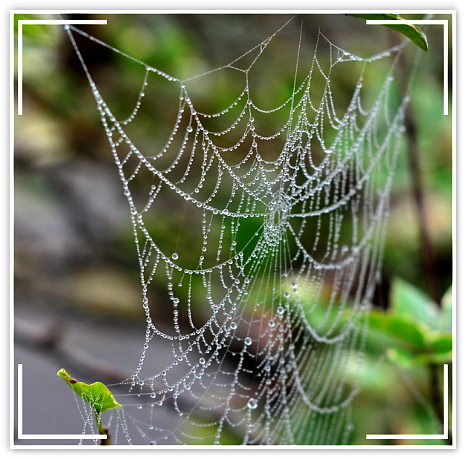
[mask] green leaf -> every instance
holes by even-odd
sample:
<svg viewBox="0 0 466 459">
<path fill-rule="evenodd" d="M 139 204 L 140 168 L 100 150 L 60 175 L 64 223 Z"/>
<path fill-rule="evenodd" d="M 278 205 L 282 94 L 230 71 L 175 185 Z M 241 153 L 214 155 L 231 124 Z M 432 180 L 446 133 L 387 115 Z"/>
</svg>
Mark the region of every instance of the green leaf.
<svg viewBox="0 0 466 459">
<path fill-rule="evenodd" d="M 385 312 L 375 309 L 370 312 L 368 319 L 369 333 L 375 333 L 386 338 L 389 349 L 388 357 L 393 361 L 402 366 L 408 366 L 412 364 L 445 363 L 451 360 L 453 346 L 451 328 L 451 295 L 448 291 L 442 301 L 442 306 L 441 310 L 425 293 L 401 279 L 394 279 L 391 289 L 389 311 Z"/>
<path fill-rule="evenodd" d="M 97 415 L 105 411 L 122 406 L 116 401 L 116 400 L 108 388 L 102 382 L 96 382 L 90 385 L 77 381 L 68 374 L 65 369 L 61 369 L 57 374 L 64 379 L 71 388 L 85 401 L 94 409 Z"/>
<path fill-rule="evenodd" d="M 388 348 L 386 355 L 389 360 L 404 368 L 410 368 L 414 365 L 439 364 L 443 364 L 451 361 L 451 353 L 431 352 L 414 353 L 404 348 L 396 347 Z"/>
<path fill-rule="evenodd" d="M 426 52 L 428 51 L 428 44 L 427 39 L 423 32 L 419 28 L 414 25 L 404 24 L 396 24 L 392 25 L 384 24 L 385 26 L 394 30 L 404 35 L 408 38 L 415 44 L 419 47 Z M 379 14 L 348 14 L 348 16 L 359 17 L 357 18 L 376 20 L 404 20 L 404 18 L 397 14 L 390 14 L 383 13 Z"/>
<path fill-rule="evenodd" d="M 441 303 L 441 309 L 439 313 L 439 322 L 438 329 L 444 331 L 452 331 L 452 286 L 447 290 L 447 291 L 442 298 Z"/>
<path fill-rule="evenodd" d="M 395 347 L 387 349 L 386 355 L 389 360 L 395 363 L 399 366 L 405 368 L 410 368 L 415 363 L 417 355 L 402 348 Z"/>
<path fill-rule="evenodd" d="M 419 324 L 407 317 L 402 317 L 391 314 L 375 310 L 372 310 L 369 315 L 368 320 L 369 327 L 371 331 L 381 333 L 394 340 L 396 343 L 409 348 L 416 352 L 424 351 L 426 348 L 425 332 Z"/>
<path fill-rule="evenodd" d="M 445 354 L 450 354 L 450 358 L 452 351 L 453 345 L 452 334 L 449 332 L 435 332 L 433 333 L 429 333 L 426 337 L 427 345 L 429 349 L 432 353 Z"/>
<path fill-rule="evenodd" d="M 395 278 L 392 283 L 390 295 L 390 303 L 389 308 L 392 313 L 399 316 L 408 317 L 412 318 L 414 321 L 425 324 L 430 330 L 434 331 L 439 329 L 439 308 L 429 296 L 414 286 L 399 278 Z"/>
</svg>

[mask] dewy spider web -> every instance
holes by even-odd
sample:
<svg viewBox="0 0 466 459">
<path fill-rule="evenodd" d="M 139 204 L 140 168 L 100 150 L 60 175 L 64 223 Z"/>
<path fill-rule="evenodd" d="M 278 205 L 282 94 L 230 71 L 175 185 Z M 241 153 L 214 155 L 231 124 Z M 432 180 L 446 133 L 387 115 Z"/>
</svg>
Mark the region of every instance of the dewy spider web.
<svg viewBox="0 0 466 459">
<path fill-rule="evenodd" d="M 395 66 L 403 45 L 365 59 L 336 47 L 319 31 L 312 60 L 304 62 L 298 57 L 303 35 L 299 31 L 297 67 L 289 69 L 295 81 L 287 98 L 274 108 L 263 108 L 255 99 L 251 73 L 272 42 L 289 24 L 228 65 L 185 81 L 172 77 L 68 25 L 66 29 L 90 83 L 130 209 L 139 264 L 147 326 L 142 353 L 132 376 L 120 384 L 130 386 L 126 397 L 122 396 L 124 419 L 119 412 L 112 441 L 136 444 L 346 444 L 351 431 L 351 405 L 358 392 L 358 371 L 364 355 L 366 318 L 380 273 L 386 221 L 388 217 L 390 188 L 403 130 L 403 117 L 407 97 L 397 104 L 391 94 Z M 127 119 L 117 119 L 95 84 L 73 35 L 80 34 L 141 66 L 146 72 L 134 110 Z M 145 103 L 145 93 L 152 85 L 169 86 L 179 91 L 176 120 L 162 147 L 139 148 L 129 133 Z M 215 113 L 201 113 L 190 95 L 189 83 L 224 70 L 234 71 L 245 82 L 235 101 Z M 351 62 L 361 65 L 348 106 L 340 108 L 332 93 L 331 74 Z M 388 60 L 385 77 L 370 104 L 366 101 L 364 77 L 369 66 Z M 176 236 L 161 238 L 157 225 L 158 218 L 173 212 Z M 155 309 L 165 307 L 172 318 L 170 326 L 153 321 Z M 272 133 L 267 120 L 282 115 L 282 124 Z M 154 285 L 165 287 L 165 296 L 150 293 Z M 308 66 L 301 81 L 298 75 L 303 66 Z M 168 342 L 171 355 L 161 355 Z"/>
</svg>

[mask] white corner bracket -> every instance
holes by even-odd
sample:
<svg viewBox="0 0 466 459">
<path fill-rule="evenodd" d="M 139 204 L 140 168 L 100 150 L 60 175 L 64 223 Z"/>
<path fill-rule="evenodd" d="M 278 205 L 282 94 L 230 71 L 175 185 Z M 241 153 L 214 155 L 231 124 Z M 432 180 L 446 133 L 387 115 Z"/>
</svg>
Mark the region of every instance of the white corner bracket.
<svg viewBox="0 0 466 459">
<path fill-rule="evenodd" d="M 448 115 L 449 110 L 448 107 L 448 20 L 429 20 L 366 20 L 366 24 L 371 25 L 377 24 L 382 25 L 443 25 L 444 31 L 444 115 Z"/>
<path fill-rule="evenodd" d="M 17 79 L 18 85 L 17 91 L 18 115 L 22 115 L 22 41 L 23 25 L 34 24 L 57 25 L 80 25 L 93 24 L 106 25 L 108 20 L 18 20 L 18 75 Z"/>
<path fill-rule="evenodd" d="M 416 440 L 420 439 L 427 440 L 443 439 L 448 440 L 448 421 L 449 417 L 448 404 L 448 364 L 444 364 L 444 417 L 443 434 L 367 434 L 365 438 L 369 440 L 382 439 L 399 439 Z"/>
<path fill-rule="evenodd" d="M 90 439 L 94 440 L 99 439 L 107 439 L 107 435 L 95 434 L 23 434 L 23 371 L 22 364 L 18 364 L 17 387 L 18 404 L 17 429 L 17 434 L 18 440 L 71 440 Z"/>
</svg>

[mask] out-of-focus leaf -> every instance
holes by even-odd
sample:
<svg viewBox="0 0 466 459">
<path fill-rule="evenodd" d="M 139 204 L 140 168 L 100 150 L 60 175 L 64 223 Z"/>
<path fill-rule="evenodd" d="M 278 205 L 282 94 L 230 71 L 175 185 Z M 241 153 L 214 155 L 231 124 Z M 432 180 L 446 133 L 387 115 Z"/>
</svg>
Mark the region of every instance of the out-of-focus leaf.
<svg viewBox="0 0 466 459">
<path fill-rule="evenodd" d="M 415 365 L 438 364 L 443 364 L 451 361 L 451 353 L 448 352 L 444 353 L 438 352 L 414 353 L 400 347 L 395 347 L 388 349 L 386 355 L 389 360 L 404 368 L 409 368 Z"/>
<path fill-rule="evenodd" d="M 452 354 L 452 334 L 448 332 L 438 332 L 434 333 L 429 333 L 427 336 L 427 344 L 432 353 L 440 353 L 444 354 L 448 353 Z"/>
<path fill-rule="evenodd" d="M 402 348 L 394 347 L 387 350 L 386 355 L 389 360 L 395 363 L 399 366 L 404 368 L 408 368 L 412 366 L 416 359 L 417 355 Z"/>
<path fill-rule="evenodd" d="M 439 319 L 438 328 L 439 330 L 452 331 L 452 286 L 447 291 L 442 298 L 441 303 L 441 309 L 439 315 Z"/>
<path fill-rule="evenodd" d="M 410 24 L 384 24 L 385 26 L 394 30 L 404 35 L 408 38 L 415 44 L 419 47 L 426 52 L 428 51 L 428 44 L 427 39 L 423 32 L 419 28 L 414 25 Z M 404 18 L 397 14 L 380 13 L 378 14 L 348 14 L 348 16 L 358 17 L 358 18 L 374 20 L 404 20 Z"/>
<path fill-rule="evenodd" d="M 423 292 L 400 278 L 395 278 L 392 284 L 390 296 L 390 309 L 395 315 L 412 318 L 414 321 L 422 323 L 428 326 L 430 330 L 437 330 L 439 326 L 439 321 L 438 306 Z"/>
<path fill-rule="evenodd" d="M 395 279 L 392 286 L 389 311 L 385 312 L 374 310 L 370 312 L 368 319 L 370 334 L 377 333 L 387 339 L 386 344 L 389 350 L 386 355 L 393 361 L 402 366 L 407 366 L 415 364 L 438 363 L 444 363 L 451 360 L 452 352 L 451 314 L 451 295 L 447 292 L 442 303 L 445 307 L 440 309 L 427 295 L 415 287 L 400 279 Z"/>
<path fill-rule="evenodd" d="M 426 347 L 425 332 L 419 324 L 406 317 L 402 317 L 380 311 L 372 310 L 368 318 L 369 327 L 372 331 L 376 331 L 384 334 L 393 339 L 400 344 L 418 351 L 423 351 Z"/>
</svg>

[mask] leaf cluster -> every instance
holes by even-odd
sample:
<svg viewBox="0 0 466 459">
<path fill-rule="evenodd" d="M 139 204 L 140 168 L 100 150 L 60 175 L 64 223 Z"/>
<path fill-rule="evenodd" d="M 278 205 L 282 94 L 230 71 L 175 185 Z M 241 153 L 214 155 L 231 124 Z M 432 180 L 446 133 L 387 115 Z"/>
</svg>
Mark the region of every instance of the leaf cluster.
<svg viewBox="0 0 466 459">
<path fill-rule="evenodd" d="M 452 355 L 452 302 L 451 287 L 442 299 L 442 305 L 438 305 L 423 292 L 400 278 L 396 278 L 393 282 L 388 311 L 372 310 L 368 317 L 369 327 L 369 334 L 382 336 L 386 339 L 387 351 L 387 356 L 398 364 L 405 367 L 416 364 L 439 364 L 451 361 Z"/>
</svg>

